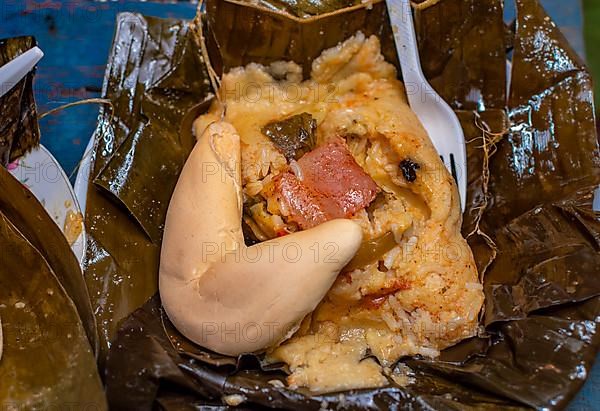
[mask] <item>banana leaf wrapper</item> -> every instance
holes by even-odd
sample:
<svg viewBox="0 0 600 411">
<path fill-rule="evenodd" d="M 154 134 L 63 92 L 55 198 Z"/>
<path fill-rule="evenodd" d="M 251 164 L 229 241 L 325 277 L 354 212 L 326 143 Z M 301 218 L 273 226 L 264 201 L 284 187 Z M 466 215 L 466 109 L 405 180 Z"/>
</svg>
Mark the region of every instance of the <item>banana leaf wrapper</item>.
<svg viewBox="0 0 600 411">
<path fill-rule="evenodd" d="M 306 18 L 327 13 L 335 12 L 335 11 L 360 4 L 362 0 L 257 0 L 256 4 L 268 9 L 278 12 L 284 11 L 294 16 L 301 18 Z"/>
<path fill-rule="evenodd" d="M 2 344 L 0 362 L 0 409 L 44 409 L 49 406 L 61 408 L 68 404 L 100 410 L 107 409 L 105 394 L 97 367 L 94 349 L 96 342 L 94 319 L 80 268 L 74 255 L 59 229 L 32 194 L 4 169 L 0 168 L 0 271 L 0 340 Z"/>
<path fill-rule="evenodd" d="M 16 84 L 0 84 L 1 91 L 8 91 L 0 99 L 0 166 L 6 167 L 8 163 L 17 159 L 38 145 L 40 141 L 40 133 L 37 118 L 37 113 L 33 90 L 34 69 Z M 0 39 L 0 66 L 17 57 L 37 44 L 33 37 L 15 37 L 17 38 Z"/>
<path fill-rule="evenodd" d="M 227 71 L 231 68 L 245 65 L 252 62 L 266 64 L 279 60 L 291 60 L 303 65 L 304 76 L 309 76 L 312 61 L 325 49 L 332 47 L 360 30 L 367 35 L 377 35 L 382 43 L 382 51 L 386 59 L 399 67 L 391 27 L 388 23 L 388 16 L 385 2 L 378 0 L 342 9 L 334 10 L 336 4 L 353 2 L 335 1 L 298 2 L 285 0 L 271 3 L 272 8 L 251 7 L 247 2 L 235 0 L 209 0 L 206 7 L 211 30 L 220 52 L 223 70 Z M 312 9 L 309 3 L 318 8 L 314 12 L 325 12 L 317 16 L 302 18 L 285 13 L 290 5 L 296 10 L 296 14 L 303 14 L 299 8 L 305 3 Z M 289 5 L 279 9 L 274 7 L 277 3 Z"/>
<path fill-rule="evenodd" d="M 180 171 L 195 142 L 191 132 L 191 125 L 196 116 L 207 109 L 211 97 L 208 78 L 188 21 L 162 20 L 124 12 L 118 18 L 114 42 L 109 59 L 102 95 L 112 101 L 112 107 L 102 109 L 95 134 L 94 163 L 90 175 L 85 223 L 88 236 L 85 277 L 98 323 L 102 364 L 119 322 L 155 294 L 157 290 L 159 253 L 166 210 Z"/>
<path fill-rule="evenodd" d="M 0 211 L 6 215 L 15 227 L 40 254 L 46 262 L 75 306 L 82 323 L 89 342 L 95 353 L 98 348 L 98 338 L 96 324 L 88 291 L 79 263 L 61 230 L 49 216 L 43 206 L 28 189 L 4 169 L 0 169 Z"/>
<path fill-rule="evenodd" d="M 87 222 L 102 221 L 98 227 L 92 227 L 92 244 L 86 280 L 103 295 L 92 302 L 99 313 L 100 337 L 113 342 L 106 363 L 105 378 L 109 403 L 113 409 L 150 409 L 185 410 L 223 407 L 225 395 L 238 394 L 244 399 L 241 408 L 319 409 L 323 408 L 374 409 L 563 409 L 582 385 L 598 350 L 599 285 L 594 273 L 599 265 L 600 216 L 591 209 L 593 191 L 600 181 L 590 75 L 537 1 L 517 1 L 517 19 L 514 32 L 504 27 L 502 0 L 445 0 L 415 13 L 423 68 L 433 85 L 458 113 L 468 142 L 468 203 L 463 225 L 485 283 L 486 305 L 481 317 L 485 332 L 446 350 L 435 360 L 420 358 L 404 359 L 413 371 L 414 384 L 315 396 L 305 391 L 291 391 L 272 383 L 285 378 L 284 367 L 264 367 L 259 357 L 228 358 L 207 351 L 184 339 L 168 321 L 156 296 L 131 314 L 155 290 L 159 245 L 153 233 L 159 232 L 128 198 L 109 186 L 126 183 L 139 188 L 161 168 L 159 150 L 143 158 L 140 150 L 124 158 L 107 149 L 107 141 L 121 144 L 127 132 L 115 139 L 117 125 L 135 136 L 128 112 L 116 112 L 112 123 L 102 116 L 96 138 L 96 161 L 88 201 Z M 266 62 L 291 58 L 307 68 L 322 49 L 343 40 L 359 28 L 377 27 L 386 55 L 393 54 L 393 43 L 386 42 L 385 33 L 391 33 L 382 1 L 303 19 L 236 1 L 208 1 L 209 39 L 220 47 L 222 69 L 253 61 Z M 105 81 L 116 86 L 104 91 L 115 102 L 134 108 L 151 99 L 143 89 L 126 82 L 126 68 L 145 71 L 152 61 L 140 61 L 133 45 L 170 26 L 177 28 L 182 22 L 147 19 L 137 16 L 141 30 L 118 30 Z M 130 170 L 120 179 L 105 180 L 105 166 L 111 162 Z M 513 50 L 511 88 L 506 85 L 506 51 Z M 162 187 L 170 196 L 177 172 Z M 163 220 L 167 204 L 162 202 L 159 221 Z M 134 160 L 148 168 L 129 167 Z M 115 62 L 116 52 L 128 57 Z M 322 39 L 310 30 L 323 30 Z M 144 240 L 136 249 L 131 243 Z M 166 137 L 162 143 L 174 144 Z"/>
</svg>

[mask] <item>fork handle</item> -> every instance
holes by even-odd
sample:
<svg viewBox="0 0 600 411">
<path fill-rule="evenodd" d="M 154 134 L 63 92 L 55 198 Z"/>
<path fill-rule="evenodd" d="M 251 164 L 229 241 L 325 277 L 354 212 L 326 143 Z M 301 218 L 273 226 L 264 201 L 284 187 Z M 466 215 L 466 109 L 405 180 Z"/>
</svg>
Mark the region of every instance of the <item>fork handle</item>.
<svg viewBox="0 0 600 411">
<path fill-rule="evenodd" d="M 388 0 L 387 5 L 393 30 L 395 34 L 396 42 L 395 42 L 398 55 L 401 62 L 401 70 L 404 83 L 408 90 L 412 86 L 419 90 L 424 87 L 429 89 L 429 84 L 425 81 L 425 77 L 422 71 L 418 49 L 416 36 L 410 0 Z M 415 103 L 419 103 L 418 93 L 407 93 L 410 105 L 414 107 Z"/>
<path fill-rule="evenodd" d="M 0 67 L 0 98 L 9 91 L 22 79 L 26 76 L 43 56 L 43 52 L 36 45 L 22 54 Z"/>
</svg>

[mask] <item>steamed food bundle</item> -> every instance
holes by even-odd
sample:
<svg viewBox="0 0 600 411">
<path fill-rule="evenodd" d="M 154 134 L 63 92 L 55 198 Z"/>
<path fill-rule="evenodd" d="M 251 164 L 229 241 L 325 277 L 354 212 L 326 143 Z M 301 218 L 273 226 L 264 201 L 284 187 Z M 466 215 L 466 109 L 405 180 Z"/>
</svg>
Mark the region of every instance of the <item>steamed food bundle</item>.
<svg viewBox="0 0 600 411">
<path fill-rule="evenodd" d="M 470 248 L 460 233 L 461 219 L 457 188 L 415 115 L 411 111 L 394 67 L 382 57 L 378 38 L 359 33 L 325 52 L 313 62 L 309 80 L 302 81 L 302 67 L 292 62 L 275 62 L 267 66 L 251 64 L 224 73 L 219 92 L 221 98 L 194 125 L 198 142 L 182 172 L 167 214 L 161 263 L 160 284 L 162 302 L 170 318 L 184 335 L 211 350 L 230 355 L 267 351 L 266 361 L 288 363 L 291 373 L 288 382 L 291 387 L 306 387 L 319 392 L 388 385 L 387 374 L 400 384 L 408 379 L 401 373 L 390 374 L 390 368 L 400 357 L 419 354 L 433 359 L 443 349 L 477 333 L 483 294 Z M 261 250 L 274 249 L 276 261 L 248 261 L 248 251 L 235 256 L 237 250 Z M 255 335 L 227 338 L 227 330 L 255 323 Z M 299 258 L 278 255 L 293 243 Z M 276 324 L 274 332 L 267 333 L 267 324 Z"/>
<path fill-rule="evenodd" d="M 406 102 L 403 87 L 390 63 L 396 59 L 383 0 L 209 0 L 204 43 L 198 40 L 198 20 L 158 19 L 125 12 L 118 17 L 102 95 L 113 104 L 101 108 L 89 180 L 86 215 L 88 246 L 84 275 L 60 230 L 26 188 L 0 167 L 0 246 L 0 324 L 0 408 L 19 406 L 34 409 L 76 404 L 99 409 L 176 411 L 240 405 L 245 409 L 564 409 L 585 381 L 600 345 L 599 215 L 591 206 L 600 177 L 590 75 L 536 0 L 516 0 L 516 22 L 510 31 L 503 22 L 503 0 L 447 0 L 419 2 L 415 16 L 425 76 L 459 115 L 468 145 L 468 196 L 462 224 L 454 184 Z M 1 101 L 0 164 L 17 158 L 38 142 L 30 76 Z M 0 61 L 31 46 L 30 37 L 0 43 Z M 205 44 L 221 80 L 219 88 L 212 85 L 200 46 Z M 506 58 L 512 59 L 511 85 L 506 84 Z"/>
<path fill-rule="evenodd" d="M 212 89 L 189 21 L 120 15 L 102 94 L 113 102 L 113 109 L 102 111 L 97 130 L 86 214 L 88 253 L 85 275 L 98 325 L 107 396 L 111 409 L 185 409 L 238 404 L 245 408 L 318 409 L 362 409 L 563 408 L 582 385 L 598 348 L 597 216 L 591 209 L 591 194 L 599 182 L 590 77 L 536 1 L 518 1 L 515 32 L 504 28 L 502 1 L 444 0 L 415 13 L 425 76 L 459 115 L 468 143 L 468 195 L 462 228 L 474 255 L 457 251 L 464 245 L 454 213 L 455 189 L 404 101 L 402 87 L 375 51 L 365 60 L 357 58 L 374 33 L 388 62 L 396 61 L 383 1 L 362 2 L 265 0 L 259 2 L 207 1 L 206 47 L 223 84 Z M 319 257 L 296 263 L 296 251 L 318 236 Z M 474 263 L 483 281 L 486 308 L 479 324 L 469 316 L 477 314 L 482 296 L 475 268 L 457 269 Z M 513 62 L 510 88 L 506 83 L 507 47 Z M 339 248 L 324 248 L 332 237 Z M 221 100 L 208 107 L 217 91 Z M 266 250 L 275 249 L 271 265 Z M 280 253 L 287 241 L 289 254 Z M 388 115 L 397 121 L 378 121 Z M 426 225 L 436 220 L 441 228 Z"/>
</svg>

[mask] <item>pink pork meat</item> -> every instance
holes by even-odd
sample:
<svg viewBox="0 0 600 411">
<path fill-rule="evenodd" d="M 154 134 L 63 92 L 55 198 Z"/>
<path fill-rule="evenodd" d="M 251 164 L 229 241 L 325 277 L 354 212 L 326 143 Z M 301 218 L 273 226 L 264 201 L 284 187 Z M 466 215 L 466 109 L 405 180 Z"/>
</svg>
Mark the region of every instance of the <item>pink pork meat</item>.
<svg viewBox="0 0 600 411">
<path fill-rule="evenodd" d="M 358 165 L 342 140 L 335 140 L 316 148 L 299 159 L 295 168 L 295 173 L 287 172 L 278 176 L 275 182 L 275 192 L 281 205 L 289 220 L 295 222 L 303 229 L 310 228 L 329 220 L 337 218 L 349 218 L 358 211 L 368 206 L 374 199 L 379 191 L 378 187 L 371 177 Z"/>
</svg>

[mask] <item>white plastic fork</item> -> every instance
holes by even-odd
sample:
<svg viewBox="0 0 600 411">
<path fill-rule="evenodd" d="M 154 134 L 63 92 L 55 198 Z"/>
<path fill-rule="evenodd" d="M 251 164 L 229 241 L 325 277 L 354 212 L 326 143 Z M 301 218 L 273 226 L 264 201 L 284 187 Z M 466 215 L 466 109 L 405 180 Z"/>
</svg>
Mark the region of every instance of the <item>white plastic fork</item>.
<svg viewBox="0 0 600 411">
<path fill-rule="evenodd" d="M 0 98 L 9 91 L 34 68 L 38 61 L 44 56 L 42 51 L 39 47 L 35 46 L 0 67 Z"/>
<path fill-rule="evenodd" d="M 467 169 L 466 156 L 466 148 L 463 131 L 457 116 L 448 104 L 437 93 L 428 82 L 422 72 L 418 50 L 410 0 L 386 0 L 398 55 L 409 104 L 423 125 L 446 167 L 455 179 L 457 184 L 460 198 L 461 207 L 464 212 L 466 201 L 466 173 Z"/>
</svg>

